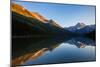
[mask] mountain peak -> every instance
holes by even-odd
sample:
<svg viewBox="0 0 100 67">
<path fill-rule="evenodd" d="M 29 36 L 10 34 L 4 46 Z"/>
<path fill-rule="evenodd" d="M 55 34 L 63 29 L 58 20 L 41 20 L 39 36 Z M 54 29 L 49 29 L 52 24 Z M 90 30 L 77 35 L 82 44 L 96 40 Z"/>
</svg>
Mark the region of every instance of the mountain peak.
<svg viewBox="0 0 100 67">
<path fill-rule="evenodd" d="M 76 25 L 77 29 L 80 29 L 86 26 L 84 23 L 77 23 Z"/>
<path fill-rule="evenodd" d="M 56 27 L 63 28 L 58 24 L 57 23 L 57 22 L 52 19 L 51 18 L 48 22 L 48 23 L 56 26 Z"/>
</svg>

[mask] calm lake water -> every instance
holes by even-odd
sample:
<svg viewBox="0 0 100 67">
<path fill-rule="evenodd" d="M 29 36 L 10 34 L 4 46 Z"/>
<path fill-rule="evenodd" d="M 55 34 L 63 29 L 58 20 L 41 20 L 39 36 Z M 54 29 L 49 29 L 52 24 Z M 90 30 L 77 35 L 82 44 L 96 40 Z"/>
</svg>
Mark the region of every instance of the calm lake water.
<svg viewBox="0 0 100 67">
<path fill-rule="evenodd" d="M 96 49 L 95 46 L 96 46 L 95 44 L 95 40 L 90 39 L 85 37 L 61 37 L 55 36 L 57 37 L 49 37 L 33 38 L 14 38 L 13 40 L 12 51 L 13 49 L 12 54 L 12 64 L 15 65 L 31 65 L 44 64 L 65 63 L 80 62 L 90 61 L 94 61 L 96 60 L 95 49 Z"/>
</svg>

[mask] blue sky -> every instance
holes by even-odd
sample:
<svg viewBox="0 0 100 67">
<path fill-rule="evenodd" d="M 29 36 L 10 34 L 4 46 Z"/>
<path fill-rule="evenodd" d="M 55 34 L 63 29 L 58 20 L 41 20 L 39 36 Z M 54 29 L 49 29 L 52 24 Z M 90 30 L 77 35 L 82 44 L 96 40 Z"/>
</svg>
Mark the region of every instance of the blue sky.
<svg viewBox="0 0 100 67">
<path fill-rule="evenodd" d="M 95 19 L 96 21 L 95 16 L 95 6 L 90 6 L 86 5 L 88 6 L 84 5 L 85 6 L 81 5 L 65 4 L 67 5 L 63 4 L 46 3 L 32 2 L 17 2 L 19 1 L 15 2 L 14 0 L 14 3 L 16 3 L 20 5 L 21 5 L 27 9 L 32 12 L 37 12 L 43 16 L 48 19 L 53 19 L 54 20 L 59 24 L 64 27 L 67 27 L 75 25 L 79 22 L 84 23 L 88 25 L 93 24 L 95 24 Z"/>
</svg>

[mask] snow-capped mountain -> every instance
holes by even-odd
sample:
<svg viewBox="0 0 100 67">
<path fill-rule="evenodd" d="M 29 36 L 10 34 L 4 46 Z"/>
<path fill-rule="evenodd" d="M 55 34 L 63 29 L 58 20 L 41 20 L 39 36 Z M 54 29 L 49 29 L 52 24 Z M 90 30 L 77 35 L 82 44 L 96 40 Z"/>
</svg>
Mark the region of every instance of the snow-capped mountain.
<svg viewBox="0 0 100 67">
<path fill-rule="evenodd" d="M 93 25 L 87 25 L 83 23 L 78 23 L 74 26 L 71 26 L 67 28 L 64 29 L 71 31 L 69 32 L 78 33 L 89 33 L 95 30 L 95 24 Z"/>
<path fill-rule="evenodd" d="M 80 29 L 85 27 L 86 25 L 83 23 L 77 23 L 76 26 L 77 29 Z"/>
</svg>

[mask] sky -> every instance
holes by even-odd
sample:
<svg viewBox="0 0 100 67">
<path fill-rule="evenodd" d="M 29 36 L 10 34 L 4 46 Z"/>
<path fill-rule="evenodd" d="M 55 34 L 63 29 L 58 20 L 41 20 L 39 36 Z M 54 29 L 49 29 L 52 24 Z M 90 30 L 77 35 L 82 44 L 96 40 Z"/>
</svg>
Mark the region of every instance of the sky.
<svg viewBox="0 0 100 67">
<path fill-rule="evenodd" d="M 15 1 L 17 2 L 13 1 L 15 3 L 20 5 L 24 7 L 30 11 L 33 12 L 37 12 L 49 20 L 49 19 L 53 19 L 55 21 L 60 25 L 63 27 L 67 27 L 76 25 L 78 22 L 83 23 L 85 23 L 87 25 L 95 24 L 95 19 L 96 21 L 95 16 L 95 6 L 83 5 L 68 4 L 61 4 L 47 3 L 33 2 L 29 2 L 21 1 L 23 2 Z"/>
</svg>

